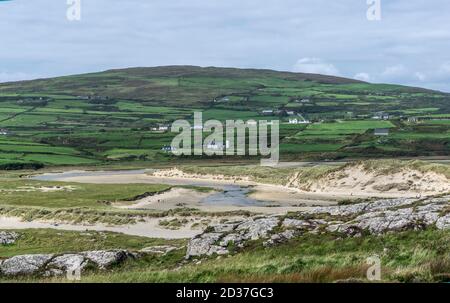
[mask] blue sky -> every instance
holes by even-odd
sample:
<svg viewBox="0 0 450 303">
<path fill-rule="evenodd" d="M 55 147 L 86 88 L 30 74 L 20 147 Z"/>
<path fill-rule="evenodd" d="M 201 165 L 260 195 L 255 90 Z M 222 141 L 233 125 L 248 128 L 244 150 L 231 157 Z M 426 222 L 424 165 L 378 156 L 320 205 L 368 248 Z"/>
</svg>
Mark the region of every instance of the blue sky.
<svg viewBox="0 0 450 303">
<path fill-rule="evenodd" d="M 67 0 L 13 0 L 0 3 L 0 82 L 90 72 L 122 67 L 172 65 L 184 64 L 206 66 L 246 67 L 329 74 L 361 79 L 373 82 L 397 83 L 450 91 L 450 0 L 382 0 L 382 21 L 368 21 L 366 17 L 368 6 L 365 0 L 125 0 L 82 0 L 81 22 L 71 22 L 66 19 Z"/>
</svg>

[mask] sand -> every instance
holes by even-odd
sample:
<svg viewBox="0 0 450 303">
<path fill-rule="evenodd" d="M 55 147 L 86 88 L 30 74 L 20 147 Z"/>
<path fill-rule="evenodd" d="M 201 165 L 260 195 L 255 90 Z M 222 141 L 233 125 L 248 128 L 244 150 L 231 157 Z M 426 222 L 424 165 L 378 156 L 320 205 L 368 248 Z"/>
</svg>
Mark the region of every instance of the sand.
<svg viewBox="0 0 450 303">
<path fill-rule="evenodd" d="M 191 228 L 192 224 L 189 224 L 176 230 L 165 229 L 159 225 L 161 219 L 157 218 L 148 219 L 144 222 L 140 222 L 131 225 L 109 226 L 102 224 L 89 225 L 85 224 L 62 224 L 46 221 L 23 221 L 19 218 L 13 217 L 2 217 L 0 219 L 0 230 L 41 229 L 51 229 L 71 231 L 104 231 L 121 233 L 129 235 L 154 238 L 173 239 L 177 239 L 190 238 L 200 233 L 201 230 Z M 174 218 L 164 218 L 166 221 Z"/>
<path fill-rule="evenodd" d="M 387 174 L 374 171 L 367 171 L 361 166 L 351 166 L 332 173 L 318 180 L 313 183 L 309 184 L 309 191 L 317 193 L 334 193 L 343 196 L 349 195 L 354 196 L 381 197 L 419 197 L 432 196 L 450 192 L 450 181 L 443 175 L 431 171 L 427 172 L 423 172 L 411 169 L 405 169 Z"/>
</svg>

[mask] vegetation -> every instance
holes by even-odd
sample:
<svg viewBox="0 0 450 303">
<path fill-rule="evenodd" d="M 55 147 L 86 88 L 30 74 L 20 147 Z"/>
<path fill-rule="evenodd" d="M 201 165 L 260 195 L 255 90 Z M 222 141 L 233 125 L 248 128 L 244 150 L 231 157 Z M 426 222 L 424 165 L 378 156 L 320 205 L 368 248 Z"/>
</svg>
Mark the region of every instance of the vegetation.
<svg viewBox="0 0 450 303">
<path fill-rule="evenodd" d="M 450 95 L 440 92 L 394 85 L 377 85 L 335 77 L 270 71 L 175 66 L 169 67 L 127 69 L 49 79 L 0 84 L 0 169 L 21 169 L 60 165 L 110 165 L 116 163 L 166 163 L 175 159 L 160 150 L 170 143 L 175 134 L 158 130 L 160 125 L 166 126 L 178 118 L 192 120 L 194 111 L 202 111 L 204 119 L 281 120 L 281 157 L 286 160 L 385 157 L 406 157 L 447 155 L 450 151 Z M 288 113 L 301 114 L 313 124 L 288 124 Z M 381 138 L 373 135 L 374 128 L 391 128 L 390 136 Z M 372 119 L 379 112 L 390 115 L 389 121 Z M 262 115 L 262 110 L 273 110 L 273 115 Z M 247 157 L 237 157 L 233 160 L 257 160 Z M 408 118 L 416 118 L 418 122 L 408 122 Z M 183 157 L 177 161 L 192 161 Z"/>
<path fill-rule="evenodd" d="M 72 252 L 73 253 L 92 250 L 123 249 L 135 250 L 136 251 L 150 246 L 165 245 L 172 245 L 178 247 L 186 245 L 186 240 L 167 240 L 125 235 L 119 233 L 88 231 L 90 232 L 62 231 L 50 229 L 28 229 L 15 231 L 21 235 L 14 245 L 5 245 L 1 247 L 0 254 L 0 258 L 6 258 L 17 255 L 50 253 L 57 254 Z"/>
<path fill-rule="evenodd" d="M 331 235 L 306 235 L 277 247 L 263 248 L 260 242 L 248 247 L 244 251 L 229 257 L 211 257 L 198 262 L 194 260 L 188 262 L 184 261 L 183 249 L 163 256 L 150 256 L 141 260 L 131 261 L 122 266 L 111 271 L 92 273 L 82 276 L 82 282 L 332 282 L 345 280 L 358 281 L 366 281 L 366 272 L 369 266 L 366 262 L 367 258 L 376 255 L 380 257 L 382 266 L 381 276 L 383 281 L 416 282 L 449 282 L 450 262 L 448 255 L 450 235 L 449 231 L 438 231 L 430 229 L 425 231 L 413 231 L 377 236 L 337 239 Z M 147 243 L 136 243 L 137 237 L 126 239 L 108 233 L 108 238 L 95 245 L 95 247 L 125 247 L 139 248 L 156 240 L 146 239 Z M 60 279 L 36 278 L 27 278 L 23 281 L 65 281 Z M 80 236 L 75 239 L 85 245 L 81 249 L 93 247 L 83 241 L 93 236 Z M 72 239 L 72 233 L 64 233 L 56 243 L 65 243 L 64 238 Z M 27 245 L 23 243 L 35 235 L 28 235 L 16 245 Z M 51 252 L 53 243 L 46 243 L 46 251 Z M 110 239 L 121 244 L 113 243 L 107 244 Z"/>
</svg>

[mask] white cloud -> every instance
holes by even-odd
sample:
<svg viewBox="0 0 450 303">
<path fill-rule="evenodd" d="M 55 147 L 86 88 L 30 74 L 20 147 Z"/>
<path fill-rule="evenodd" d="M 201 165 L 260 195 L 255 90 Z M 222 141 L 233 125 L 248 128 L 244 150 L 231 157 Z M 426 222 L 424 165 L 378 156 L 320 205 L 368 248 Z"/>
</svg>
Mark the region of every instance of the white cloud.
<svg viewBox="0 0 450 303">
<path fill-rule="evenodd" d="M 449 75 L 450 75 L 450 62 L 446 62 L 444 63 L 440 66 L 438 71 L 440 74 Z"/>
<path fill-rule="evenodd" d="M 359 73 L 354 76 L 354 79 L 362 81 L 369 82 L 371 78 L 369 74 L 364 72 L 360 73 Z"/>
<path fill-rule="evenodd" d="M 420 72 L 416 72 L 414 75 L 417 80 L 421 81 L 425 81 L 427 77 L 426 76 L 424 73 Z"/>
<path fill-rule="evenodd" d="M 408 73 L 408 71 L 406 67 L 400 64 L 399 65 L 391 66 L 387 67 L 382 74 L 383 77 L 399 77 L 403 76 Z"/>
<path fill-rule="evenodd" d="M 295 72 L 309 73 L 329 75 L 336 75 L 334 76 L 341 75 L 339 71 L 333 64 L 325 62 L 325 61 L 319 58 L 303 58 L 298 60 L 296 64 L 294 65 L 293 70 Z"/>
</svg>

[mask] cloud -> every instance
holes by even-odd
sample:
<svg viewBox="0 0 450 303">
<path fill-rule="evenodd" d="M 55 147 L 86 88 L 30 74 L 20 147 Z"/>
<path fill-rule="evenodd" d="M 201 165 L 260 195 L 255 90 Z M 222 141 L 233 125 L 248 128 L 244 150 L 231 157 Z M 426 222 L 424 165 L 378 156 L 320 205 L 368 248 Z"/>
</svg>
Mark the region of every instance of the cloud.
<svg viewBox="0 0 450 303">
<path fill-rule="evenodd" d="M 298 60 L 296 64 L 294 65 L 293 70 L 295 72 L 309 73 L 329 75 L 336 75 L 334 76 L 340 75 L 339 70 L 332 64 L 328 63 L 323 60 L 319 58 L 303 58 Z"/>
<path fill-rule="evenodd" d="M 234 0 L 222 1 L 200 0 L 160 0 L 144 1 L 140 0 L 114 1 L 108 0 L 82 1 L 82 14 L 80 22 L 69 22 L 66 18 L 67 0 L 35 0 L 31 1 L 0 1 L 0 35 L 1 39 L 0 60 L 3 80 L 16 80 L 21 73 L 25 79 L 30 75 L 51 76 L 91 72 L 113 68 L 181 64 L 304 71 L 351 77 L 366 78 L 365 74 L 370 75 L 370 82 L 386 82 L 450 90 L 450 0 L 433 0 L 433 5 L 423 0 L 383 1 L 383 19 L 379 22 L 369 22 L 366 17 L 367 3 L 361 0 L 330 1 L 326 0 L 266 0 L 262 6 L 259 0 Z"/>
<path fill-rule="evenodd" d="M 408 72 L 407 68 L 405 66 L 401 65 L 396 65 L 392 66 L 386 67 L 382 74 L 382 76 L 388 78 L 397 77 L 401 77 L 407 74 Z"/>
<path fill-rule="evenodd" d="M 446 62 L 444 63 L 439 67 L 438 72 L 439 74 L 443 75 L 450 76 L 450 62 Z"/>
<path fill-rule="evenodd" d="M 424 81 L 426 80 L 426 75 L 424 73 L 420 72 L 416 72 L 414 75 L 417 80 L 418 78 L 418 80 L 423 82 Z"/>
<path fill-rule="evenodd" d="M 360 73 L 356 74 L 353 78 L 357 80 L 366 81 L 364 82 L 369 82 L 371 78 L 369 74 L 367 73 L 361 72 L 363 73 Z"/>
</svg>

